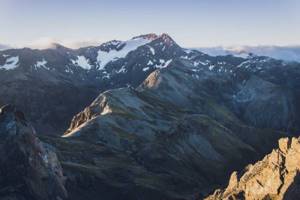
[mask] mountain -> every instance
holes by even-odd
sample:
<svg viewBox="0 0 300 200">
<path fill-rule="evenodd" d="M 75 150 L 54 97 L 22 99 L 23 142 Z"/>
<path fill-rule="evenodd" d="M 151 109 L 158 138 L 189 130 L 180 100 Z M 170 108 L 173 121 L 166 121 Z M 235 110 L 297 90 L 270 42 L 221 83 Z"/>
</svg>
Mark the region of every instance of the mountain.
<svg viewBox="0 0 300 200">
<path fill-rule="evenodd" d="M 266 56 L 281 60 L 289 61 L 300 62 L 300 47 L 298 46 L 235 46 L 237 47 L 234 46 L 230 47 L 215 47 L 201 48 L 197 48 L 197 51 L 198 50 L 213 56 L 230 55 L 231 55 L 242 57 L 246 57 L 250 55 L 248 54 L 254 54 L 260 56 Z"/>
<path fill-rule="evenodd" d="M 239 199 L 252 200 L 256 199 L 285 200 L 295 200 L 299 198 L 300 194 L 300 139 L 294 138 L 291 139 L 287 138 L 279 140 L 279 148 L 274 150 L 260 161 L 252 165 L 247 166 L 244 172 L 239 173 L 235 172 L 232 174 L 227 188 L 220 190 L 216 190 L 214 194 L 205 199 L 210 200 L 220 200 Z"/>
<path fill-rule="evenodd" d="M 39 131 L 50 133 L 56 133 L 63 132 L 67 127 L 68 120 L 71 120 L 72 116 L 89 104 L 100 92 L 113 88 L 125 87 L 130 85 L 135 86 L 139 84 L 155 69 L 164 67 L 172 58 L 184 53 L 180 47 L 166 34 L 161 35 L 149 34 L 132 38 L 131 40 L 125 41 L 111 41 L 103 44 L 97 47 L 90 47 L 73 50 L 58 44 L 53 44 L 52 48 L 44 50 L 25 49 L 11 49 L 0 52 L 0 81 L 1 85 L 0 100 L 1 105 L 11 103 L 21 108 L 24 112 L 29 114 L 29 118 Z"/>
<path fill-rule="evenodd" d="M 21 200 L 27 199 L 36 200 L 48 200 L 67 199 L 67 192 L 64 185 L 65 181 L 60 163 L 59 162 L 54 148 L 48 144 L 41 142 L 36 136 L 35 131 L 22 112 L 17 110 L 15 106 L 7 105 L 0 109 L 0 128 L 1 138 L 0 147 L 1 151 L 0 160 L 0 199 Z"/>
<path fill-rule="evenodd" d="M 73 116 L 93 101 L 99 93 L 111 89 L 125 87 L 136 87 L 144 81 L 151 72 L 166 67 L 173 61 L 179 59 L 187 59 L 199 70 L 207 70 L 225 76 L 236 73 L 236 67 L 243 67 L 256 73 L 263 73 L 265 69 L 271 66 L 284 70 L 283 65 L 287 68 L 297 68 L 298 63 L 288 63 L 266 57 L 254 56 L 243 58 L 228 56 L 210 56 L 195 50 L 190 50 L 182 48 L 167 34 L 158 35 L 154 34 L 146 34 L 124 41 L 113 40 L 100 45 L 77 49 L 71 49 L 55 43 L 50 49 L 40 50 L 26 48 L 22 49 L 12 49 L 0 51 L 0 105 L 11 103 L 23 110 L 39 132 L 57 134 L 64 132 Z M 244 118 L 252 123 L 263 123 L 263 121 L 254 122 L 246 113 L 251 112 L 251 106 L 245 105 L 241 108 L 234 108 L 240 112 L 245 112 Z M 290 125 L 285 122 L 292 116 L 287 116 L 285 120 L 278 123 L 278 128 L 286 130 Z M 291 71 L 291 76 L 297 76 L 297 69 L 295 74 Z M 298 83 L 294 81 L 290 87 Z M 262 128 L 266 124 L 260 124 Z M 250 108 L 247 112 L 245 107 Z M 247 72 L 243 72 L 247 76 Z"/>
<path fill-rule="evenodd" d="M 115 196 L 111 199 L 170 199 L 192 199 L 197 197 L 201 198 L 205 196 L 217 187 L 224 184 L 226 179 L 233 170 L 240 170 L 248 163 L 260 159 L 274 147 L 278 139 L 287 135 L 277 129 L 283 129 L 289 122 L 291 126 L 285 128 L 298 130 L 297 123 L 292 122 L 299 120 L 299 114 L 294 111 L 300 107 L 295 98 L 299 93 L 298 76 L 290 76 L 299 72 L 299 65 L 287 68 L 281 62 L 267 58 L 253 58 L 244 62 L 237 67 L 230 63 L 240 58 L 222 57 L 217 59 L 229 59 L 211 70 L 211 65 L 195 65 L 192 57 L 173 61 L 165 68 L 152 72 L 142 84 L 136 88 L 131 87 L 109 90 L 99 95 L 92 104 L 74 117 L 69 128 L 56 148 L 61 149 L 64 159 L 68 160 L 65 168 L 71 168 L 74 177 L 79 172 L 89 168 L 89 176 L 83 175 L 85 181 L 92 181 L 92 185 L 99 186 L 105 184 Z M 83 151 L 83 143 L 93 149 L 84 151 L 85 158 L 75 156 L 68 149 L 77 148 L 78 144 L 73 141 L 80 141 L 78 152 Z M 121 158 L 109 153 L 109 158 L 104 152 L 115 151 Z M 268 66 L 259 71 L 260 65 Z M 90 189 L 91 194 L 95 194 L 96 190 Z M 102 153 L 98 153 L 97 146 L 101 149 Z M 223 68 L 225 62 L 229 68 Z M 191 55 L 198 52 L 190 52 Z"/>
<path fill-rule="evenodd" d="M 41 191 L 35 185 L 47 188 L 47 184 L 58 186 L 51 193 L 74 200 L 92 199 L 112 199 L 149 200 L 200 199 L 206 197 L 216 189 L 225 185 L 232 171 L 240 171 L 248 164 L 260 160 L 275 147 L 279 138 L 295 135 L 300 131 L 300 80 L 300 64 L 295 62 L 287 62 L 268 57 L 252 55 L 246 57 L 222 56 L 210 56 L 201 52 L 182 48 L 168 35 L 147 34 L 135 37 L 127 41 L 111 41 L 96 47 L 90 47 L 73 50 L 58 44 L 53 44 L 52 48 L 44 50 L 20 49 L 5 50 L 0 53 L 0 104 L 13 103 L 20 109 L 29 114 L 29 118 L 38 129 L 34 141 L 42 141 L 43 148 L 49 144 L 55 148 L 58 156 L 53 166 L 61 166 L 63 171 L 58 167 L 58 177 L 49 176 L 59 181 L 40 183 L 39 179 L 23 191 Z M 10 156 L 8 167 L 4 169 L 5 174 L 14 177 L 14 166 L 28 166 L 25 152 L 20 159 L 5 154 L 1 157 Z M 24 115 L 14 109 L 9 120 L 2 121 L 4 129 L 1 133 L 5 133 L 7 127 L 24 121 Z M 21 177 L 28 177 L 32 171 L 40 176 L 40 167 L 24 172 Z M 51 174 L 52 168 L 44 163 L 41 170 Z M 18 148 L 19 142 L 15 142 L 9 149 Z M 15 178 L 11 185 L 17 185 L 19 179 Z M 24 129 L 19 124 L 13 131 Z M 43 163 L 38 154 L 36 163 Z M 65 130 L 63 137 L 59 137 L 59 132 Z"/>
</svg>

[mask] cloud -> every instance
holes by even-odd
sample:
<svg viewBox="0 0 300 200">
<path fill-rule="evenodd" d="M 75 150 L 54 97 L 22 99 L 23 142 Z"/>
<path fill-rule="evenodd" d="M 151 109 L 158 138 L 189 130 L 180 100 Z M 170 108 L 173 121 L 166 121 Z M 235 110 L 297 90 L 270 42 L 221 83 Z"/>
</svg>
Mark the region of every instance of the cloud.
<svg viewBox="0 0 300 200">
<path fill-rule="evenodd" d="M 23 47 L 27 47 L 35 49 L 42 49 L 55 48 L 55 44 L 60 44 L 69 48 L 78 49 L 76 48 L 91 46 L 95 46 L 101 44 L 100 40 L 96 39 L 77 40 L 68 39 L 62 40 L 49 37 L 43 37 L 28 43 L 23 46 Z"/>
<path fill-rule="evenodd" d="M 10 46 L 2 44 L 0 44 L 0 50 L 3 50 L 11 48 Z"/>
<path fill-rule="evenodd" d="M 57 40 L 53 38 L 47 37 L 44 37 L 40 38 L 31 42 L 30 42 L 23 47 L 27 47 L 35 49 L 42 49 L 53 48 L 55 47 L 54 44 L 57 43 Z"/>
<path fill-rule="evenodd" d="M 90 46 L 96 46 L 101 44 L 101 42 L 98 42 L 101 40 L 96 40 L 91 39 L 91 40 L 75 41 L 64 41 L 60 43 L 63 44 L 63 45 L 68 47 L 71 48 L 77 49 L 78 48 Z"/>
<path fill-rule="evenodd" d="M 300 46 L 235 46 L 225 47 L 219 46 L 221 47 L 217 47 L 197 48 L 197 49 L 203 52 L 213 56 L 222 55 L 233 55 L 238 56 L 244 54 L 252 53 L 256 55 L 263 56 L 273 57 L 274 58 L 289 61 L 295 61 L 300 62 Z"/>
</svg>

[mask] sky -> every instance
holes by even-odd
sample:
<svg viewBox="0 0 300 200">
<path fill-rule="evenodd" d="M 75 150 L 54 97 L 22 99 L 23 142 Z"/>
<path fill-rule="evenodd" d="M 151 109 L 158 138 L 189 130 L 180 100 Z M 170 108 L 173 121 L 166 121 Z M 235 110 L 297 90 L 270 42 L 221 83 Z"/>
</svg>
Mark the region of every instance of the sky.
<svg viewBox="0 0 300 200">
<path fill-rule="evenodd" d="M 0 44 L 7 44 L 18 47 L 43 45 L 52 42 L 58 42 L 72 47 L 99 43 L 114 39 L 125 40 L 137 35 L 149 33 L 167 33 L 179 44 L 186 47 L 199 47 L 245 45 L 300 45 L 300 0 L 0 0 Z"/>
</svg>

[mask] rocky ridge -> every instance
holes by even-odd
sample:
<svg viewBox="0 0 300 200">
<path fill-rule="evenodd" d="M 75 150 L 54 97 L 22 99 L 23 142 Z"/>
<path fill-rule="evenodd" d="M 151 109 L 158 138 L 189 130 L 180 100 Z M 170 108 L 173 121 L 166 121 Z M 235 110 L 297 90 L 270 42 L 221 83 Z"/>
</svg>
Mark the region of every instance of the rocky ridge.
<svg viewBox="0 0 300 200">
<path fill-rule="evenodd" d="M 272 149 L 279 138 L 286 135 L 270 126 L 273 119 L 266 111 L 264 119 L 270 129 L 264 129 L 252 126 L 240 118 L 232 107 L 237 106 L 239 101 L 232 97 L 245 87 L 236 87 L 245 71 L 237 72 L 237 78 L 216 74 L 208 70 L 200 70 L 187 60 L 178 60 L 171 63 L 168 68 L 161 69 L 151 73 L 145 81 L 137 88 L 124 88 L 106 91 L 98 96 L 91 105 L 74 117 L 68 130 L 63 137 L 67 141 L 79 140 L 94 145 L 100 145 L 107 149 L 125 153 L 126 159 L 135 161 L 134 166 L 139 166 L 146 174 L 151 173 L 155 181 L 149 185 L 148 181 L 139 185 L 140 189 L 135 186 L 131 186 L 134 195 L 140 190 L 153 190 L 152 195 L 163 194 L 168 195 L 162 199 L 192 199 L 196 196 L 204 197 L 213 189 L 225 183 L 226 177 L 234 170 L 240 170 L 247 164 L 260 158 Z M 262 88 L 263 92 L 256 92 L 251 101 L 257 101 L 263 104 L 277 98 L 277 90 L 281 91 L 280 87 L 273 87 L 269 101 L 261 98 L 267 94 L 270 87 Z M 122 172 L 122 178 L 135 185 L 140 176 L 131 176 Z M 249 82 L 263 80 L 263 78 L 256 75 L 249 78 Z M 279 102 L 275 106 L 284 107 L 285 101 Z M 94 176 L 99 177 L 99 172 L 93 171 Z M 101 162 L 93 164 L 96 167 L 100 167 Z M 106 171 L 112 172 L 113 168 L 107 168 Z M 255 111 L 252 116 L 257 116 Z M 73 165 L 78 161 L 72 161 Z"/>
<path fill-rule="evenodd" d="M 260 161 L 252 165 L 248 165 L 243 172 L 239 173 L 235 172 L 232 173 L 228 186 L 224 189 L 217 190 L 210 196 L 205 199 L 208 200 L 261 200 L 265 199 L 272 200 L 295 200 L 299 199 L 300 193 L 300 138 L 285 138 L 279 140 L 279 147 L 266 156 Z"/>
<path fill-rule="evenodd" d="M 38 200 L 61 200 L 67 198 L 67 192 L 64 185 L 65 184 L 65 180 L 60 163 L 53 147 L 40 141 L 36 136 L 34 129 L 26 119 L 23 113 L 17 110 L 14 106 L 8 105 L 2 107 L 0 113 L 0 135 L 1 139 L 0 146 L 0 198 L 7 200 L 23 200 L 27 199 Z"/>
</svg>

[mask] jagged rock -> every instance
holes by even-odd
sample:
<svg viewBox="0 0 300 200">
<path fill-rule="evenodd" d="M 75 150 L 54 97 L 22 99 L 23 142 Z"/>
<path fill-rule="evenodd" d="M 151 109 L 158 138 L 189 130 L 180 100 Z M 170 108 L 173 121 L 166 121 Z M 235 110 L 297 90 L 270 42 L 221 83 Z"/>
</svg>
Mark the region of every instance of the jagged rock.
<svg viewBox="0 0 300 200">
<path fill-rule="evenodd" d="M 0 145 L 0 198 L 3 199 L 18 200 L 22 199 L 27 200 L 59 200 L 67 198 L 67 192 L 64 186 L 65 178 L 63 174 L 61 166 L 56 155 L 55 150 L 52 146 L 42 142 L 36 137 L 34 129 L 31 125 L 25 118 L 24 114 L 16 109 L 14 106 L 8 105 L 2 107 L 0 113 L 0 136 L 1 140 Z"/>
<path fill-rule="evenodd" d="M 231 177 L 229 183 L 226 189 L 220 190 L 216 190 L 214 194 L 206 198 L 206 200 L 295 200 L 299 199 L 300 195 L 300 138 L 285 138 L 279 140 L 279 148 L 274 150 L 261 161 L 247 167 L 243 173 L 239 175 L 235 171 Z"/>
</svg>

